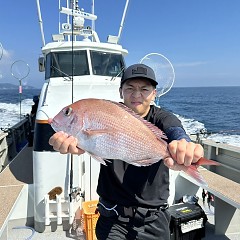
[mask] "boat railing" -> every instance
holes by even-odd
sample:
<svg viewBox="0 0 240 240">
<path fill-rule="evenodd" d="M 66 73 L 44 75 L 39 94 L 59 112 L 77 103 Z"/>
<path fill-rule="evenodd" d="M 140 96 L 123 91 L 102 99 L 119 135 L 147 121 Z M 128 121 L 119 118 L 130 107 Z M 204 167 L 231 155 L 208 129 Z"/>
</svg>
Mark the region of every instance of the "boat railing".
<svg viewBox="0 0 240 240">
<path fill-rule="evenodd" d="M 3 132 L 1 133 L 0 134 L 0 165 L 1 163 L 0 168 L 0 173 L 2 169 L 5 165 L 6 165 L 8 152 L 8 146 L 6 138 L 8 134 L 8 133 Z"/>
<path fill-rule="evenodd" d="M 222 143 L 218 143 L 207 139 L 195 139 L 191 138 L 203 145 L 204 151 L 204 156 L 209 159 L 215 160 L 221 164 L 220 166 L 199 167 L 199 171 L 206 181 L 208 185 L 202 185 L 197 182 L 186 174 L 181 171 L 176 180 L 176 187 L 179 193 L 186 195 L 193 195 L 203 188 L 206 191 L 211 193 L 214 197 L 214 213 L 215 234 L 235 233 L 240 234 L 239 228 L 240 210 L 240 194 L 239 196 L 240 188 L 240 147 L 237 147 Z M 179 196 L 174 196 L 179 200 L 180 195 Z"/>
<path fill-rule="evenodd" d="M 209 159 L 215 160 L 221 164 L 221 166 L 212 166 L 208 167 L 208 171 L 209 170 L 224 177 L 229 179 L 238 183 L 240 183 L 240 147 L 235 146 L 227 144 L 215 142 L 216 141 L 206 139 L 204 138 L 197 139 L 192 136 L 192 140 L 195 141 L 199 142 L 203 146 L 204 150 L 204 156 Z"/>
<path fill-rule="evenodd" d="M 9 128 L 3 129 L 2 127 L 2 131 L 0 134 L 0 164 L 1 164 L 0 168 L 0 172 L 2 171 L 21 150 L 26 144 L 31 143 L 32 143 L 32 131 L 33 129 L 31 117 L 27 114 L 24 119 L 23 119 L 15 125 Z"/>
</svg>

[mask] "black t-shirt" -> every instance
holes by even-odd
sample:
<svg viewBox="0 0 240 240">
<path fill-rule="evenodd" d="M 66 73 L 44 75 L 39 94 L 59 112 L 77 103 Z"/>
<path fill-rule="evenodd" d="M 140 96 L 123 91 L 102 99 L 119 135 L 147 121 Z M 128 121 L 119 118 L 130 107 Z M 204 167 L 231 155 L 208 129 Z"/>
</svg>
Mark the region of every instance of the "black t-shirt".
<svg viewBox="0 0 240 240">
<path fill-rule="evenodd" d="M 169 169 L 164 164 L 162 160 L 149 166 L 145 166 L 139 167 L 132 165 L 120 160 L 111 160 L 105 164 L 108 166 L 101 165 L 98 183 L 97 192 L 102 198 L 115 204 L 126 206 L 156 207 L 166 203 L 169 196 Z M 152 123 L 165 132 L 169 127 L 182 127 L 180 120 L 173 114 L 161 108 L 151 105 L 150 110 L 145 119 Z"/>
</svg>

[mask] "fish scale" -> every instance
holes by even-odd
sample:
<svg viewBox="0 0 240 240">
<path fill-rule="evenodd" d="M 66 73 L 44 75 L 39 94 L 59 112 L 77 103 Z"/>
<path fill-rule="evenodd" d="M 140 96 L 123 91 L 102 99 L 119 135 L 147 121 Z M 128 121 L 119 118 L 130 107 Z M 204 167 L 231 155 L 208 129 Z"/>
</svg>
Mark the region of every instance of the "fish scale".
<svg viewBox="0 0 240 240">
<path fill-rule="evenodd" d="M 139 165 L 136 161 L 140 161 L 144 160 L 145 162 L 140 165 L 149 165 L 169 155 L 166 142 L 163 140 L 158 138 L 149 127 L 145 125 L 146 121 L 122 104 L 117 103 L 106 100 L 96 99 L 82 99 L 66 107 L 55 116 L 51 124 L 54 130 L 57 131 L 63 130 L 65 132 L 78 138 L 79 147 L 95 156 L 105 159 L 119 159 L 135 165 Z M 160 136 L 164 136 L 161 130 L 152 125 L 152 127 Z M 72 109 L 70 115 L 64 115 L 69 112 L 70 107 Z"/>
</svg>

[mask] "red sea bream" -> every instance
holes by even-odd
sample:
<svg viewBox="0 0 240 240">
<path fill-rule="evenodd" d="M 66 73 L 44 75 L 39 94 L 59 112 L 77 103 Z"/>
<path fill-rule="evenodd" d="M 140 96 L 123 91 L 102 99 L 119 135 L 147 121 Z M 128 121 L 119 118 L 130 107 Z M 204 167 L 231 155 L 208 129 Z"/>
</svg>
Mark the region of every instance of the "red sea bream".
<svg viewBox="0 0 240 240">
<path fill-rule="evenodd" d="M 118 159 L 137 166 L 147 166 L 155 163 L 170 156 L 165 134 L 161 130 L 138 115 L 124 105 L 120 103 L 99 99 L 82 99 L 62 109 L 53 119 L 49 119 L 49 122 L 55 131 L 62 131 L 77 138 L 78 140 L 78 147 L 84 150 L 100 162 L 104 164 L 106 159 Z M 204 183 L 204 181 L 199 174 L 195 165 L 188 167 L 176 164 L 175 169 L 185 171 L 194 177 L 199 181 Z M 197 165 L 204 164 L 217 164 L 216 162 L 202 158 L 201 158 Z"/>
</svg>

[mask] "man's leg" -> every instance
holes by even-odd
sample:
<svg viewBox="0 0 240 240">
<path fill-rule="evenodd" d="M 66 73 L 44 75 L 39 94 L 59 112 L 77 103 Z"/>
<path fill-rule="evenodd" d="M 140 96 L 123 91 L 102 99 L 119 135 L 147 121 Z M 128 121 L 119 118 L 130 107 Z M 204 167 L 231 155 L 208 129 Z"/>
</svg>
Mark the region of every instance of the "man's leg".
<svg viewBox="0 0 240 240">
<path fill-rule="evenodd" d="M 98 240 L 135 240 L 138 232 L 134 230 L 131 224 L 119 221 L 117 217 L 103 217 L 105 216 L 100 215 L 97 222 L 96 227 L 96 235 Z"/>
<path fill-rule="evenodd" d="M 168 212 L 159 210 L 153 213 L 148 217 L 143 217 L 141 220 L 141 216 L 136 216 L 128 222 L 119 221 L 118 217 L 105 217 L 100 215 L 96 227 L 96 235 L 98 240 L 157 240 L 170 240 L 170 231 L 169 226 L 170 216 Z"/>
<path fill-rule="evenodd" d="M 144 225 L 138 229 L 138 240 L 170 240 L 170 230 L 169 226 L 170 220 L 170 216 L 168 212 L 167 211 L 163 211 L 159 210 L 161 211 L 155 213 L 151 216 L 146 218 L 145 219 Z"/>
</svg>

